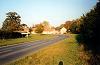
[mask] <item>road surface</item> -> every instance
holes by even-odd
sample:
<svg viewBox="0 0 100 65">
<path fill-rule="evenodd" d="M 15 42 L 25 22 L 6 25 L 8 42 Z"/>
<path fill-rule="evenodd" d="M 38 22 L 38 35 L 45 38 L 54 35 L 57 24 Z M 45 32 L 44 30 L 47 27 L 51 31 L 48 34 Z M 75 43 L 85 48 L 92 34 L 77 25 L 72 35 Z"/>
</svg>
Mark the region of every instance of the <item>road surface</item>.
<svg viewBox="0 0 100 65">
<path fill-rule="evenodd" d="M 0 65 L 3 65 L 8 63 L 19 58 L 24 57 L 22 56 L 27 56 L 28 54 L 36 51 L 44 47 L 55 43 L 56 42 L 57 42 L 66 38 L 67 37 L 63 35 L 59 35 L 55 37 L 55 38 L 47 40 L 40 40 L 33 42 L 28 42 L 20 44 L 10 46 L 0 47 Z"/>
</svg>

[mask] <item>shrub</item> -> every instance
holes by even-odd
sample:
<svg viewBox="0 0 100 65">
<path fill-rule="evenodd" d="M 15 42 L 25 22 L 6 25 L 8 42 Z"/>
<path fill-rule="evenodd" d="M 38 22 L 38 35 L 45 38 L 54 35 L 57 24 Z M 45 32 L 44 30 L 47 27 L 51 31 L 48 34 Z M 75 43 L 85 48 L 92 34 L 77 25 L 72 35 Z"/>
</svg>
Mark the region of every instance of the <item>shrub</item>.
<svg viewBox="0 0 100 65">
<path fill-rule="evenodd" d="M 0 31 L 0 39 L 5 39 L 18 38 L 25 37 L 27 35 L 23 35 L 19 32 L 10 32 L 4 31 Z"/>
</svg>

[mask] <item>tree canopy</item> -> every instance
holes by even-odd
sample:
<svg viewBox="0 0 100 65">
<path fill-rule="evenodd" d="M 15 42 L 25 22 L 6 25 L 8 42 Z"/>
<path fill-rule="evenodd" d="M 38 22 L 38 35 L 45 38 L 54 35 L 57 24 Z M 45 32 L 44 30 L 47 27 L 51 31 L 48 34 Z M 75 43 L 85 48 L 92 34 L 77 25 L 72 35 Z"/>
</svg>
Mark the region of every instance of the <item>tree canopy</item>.
<svg viewBox="0 0 100 65">
<path fill-rule="evenodd" d="M 37 24 L 36 27 L 35 32 L 38 33 L 42 33 L 44 30 L 44 26 L 41 24 Z"/>
<path fill-rule="evenodd" d="M 85 15 L 83 15 L 83 17 L 81 21 L 80 30 L 81 36 L 83 40 L 82 41 L 84 42 L 88 49 L 93 50 L 93 52 L 98 53 L 100 53 L 100 48 L 99 50 L 100 46 L 100 28 L 99 30 L 100 26 L 100 0 L 99 0 L 94 9 L 90 9 L 92 10 Z"/>
<path fill-rule="evenodd" d="M 2 29 L 4 31 L 15 31 L 19 30 L 20 26 L 21 18 L 20 20 L 21 17 L 15 12 L 9 12 L 5 15 L 7 15 L 5 21 L 3 22 Z"/>
</svg>

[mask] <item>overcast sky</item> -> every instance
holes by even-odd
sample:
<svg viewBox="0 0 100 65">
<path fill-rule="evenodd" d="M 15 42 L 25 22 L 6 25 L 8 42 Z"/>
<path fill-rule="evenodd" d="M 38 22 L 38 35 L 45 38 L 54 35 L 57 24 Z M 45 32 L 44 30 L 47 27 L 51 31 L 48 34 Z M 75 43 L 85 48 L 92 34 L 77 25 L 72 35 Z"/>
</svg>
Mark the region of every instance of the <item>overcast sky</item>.
<svg viewBox="0 0 100 65">
<path fill-rule="evenodd" d="M 57 26 L 65 22 L 65 21 L 74 19 L 78 18 L 83 14 L 84 14 L 94 7 L 95 3 L 96 5 L 97 0 L 0 0 L 0 28 L 2 24 L 2 23 L 6 17 L 6 13 L 11 12 L 17 12 L 21 17 L 22 22 L 20 23 L 24 23 L 28 25 L 29 26 L 33 26 L 31 25 L 36 24 L 44 21 L 45 20 L 49 22 L 50 22 L 51 25 L 56 26 Z"/>
</svg>

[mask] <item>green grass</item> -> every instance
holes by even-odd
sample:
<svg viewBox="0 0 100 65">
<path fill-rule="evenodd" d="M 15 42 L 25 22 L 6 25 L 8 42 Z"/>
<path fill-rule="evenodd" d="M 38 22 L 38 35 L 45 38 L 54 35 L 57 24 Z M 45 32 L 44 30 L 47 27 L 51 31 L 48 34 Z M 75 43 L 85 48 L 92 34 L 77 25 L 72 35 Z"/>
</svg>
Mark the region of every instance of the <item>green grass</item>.
<svg viewBox="0 0 100 65">
<path fill-rule="evenodd" d="M 54 37 L 54 35 L 48 35 L 36 34 L 32 34 L 34 35 L 29 35 L 29 37 L 21 38 L 14 39 L 10 39 L 0 40 L 0 46 L 3 46 L 15 44 L 26 42 L 36 41 L 37 40 L 50 39 Z"/>
<path fill-rule="evenodd" d="M 67 38 L 54 44 L 44 48 L 36 52 L 35 52 L 28 56 L 17 60 L 7 65 L 58 65 L 60 61 L 62 61 L 64 65 L 86 65 L 87 64 L 85 60 L 83 59 L 84 53 L 83 54 L 80 50 L 80 48 L 75 39 L 75 36 L 77 35 L 69 35 L 68 34 L 69 38 Z"/>
</svg>

